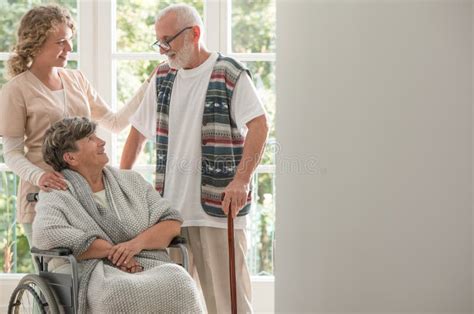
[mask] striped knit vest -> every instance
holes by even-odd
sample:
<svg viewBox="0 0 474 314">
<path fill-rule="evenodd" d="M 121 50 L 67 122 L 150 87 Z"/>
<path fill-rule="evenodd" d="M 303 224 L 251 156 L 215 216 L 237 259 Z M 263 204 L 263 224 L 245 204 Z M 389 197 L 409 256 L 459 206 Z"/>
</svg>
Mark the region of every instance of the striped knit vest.
<svg viewBox="0 0 474 314">
<path fill-rule="evenodd" d="M 241 160 L 245 138 L 240 133 L 235 122 L 231 117 L 231 102 L 234 88 L 240 75 L 245 71 L 250 75 L 249 71 L 234 59 L 219 55 L 210 78 L 205 100 L 201 132 L 201 144 L 202 148 L 201 161 L 202 168 L 201 175 L 201 203 L 204 210 L 207 214 L 217 217 L 226 217 L 222 210 L 222 203 L 223 191 L 233 179 L 237 167 Z M 167 63 L 163 63 L 157 70 L 156 81 L 157 104 L 156 151 L 157 158 L 155 188 L 162 196 L 164 192 L 168 146 L 168 133 L 169 111 L 172 90 L 177 70 L 170 68 Z M 237 216 L 247 215 L 250 209 L 251 193 L 249 193 L 246 204 Z"/>
</svg>

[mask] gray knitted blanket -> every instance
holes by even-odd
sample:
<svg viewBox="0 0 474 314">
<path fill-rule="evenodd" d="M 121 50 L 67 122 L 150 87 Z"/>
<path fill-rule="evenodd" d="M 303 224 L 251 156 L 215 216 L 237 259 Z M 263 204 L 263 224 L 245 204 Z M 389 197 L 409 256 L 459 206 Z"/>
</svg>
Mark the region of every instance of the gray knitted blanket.
<svg viewBox="0 0 474 314">
<path fill-rule="evenodd" d="M 69 247 L 76 258 L 84 252 L 95 239 L 100 238 L 115 244 L 130 240 L 156 223 L 166 220 L 181 220 L 179 213 L 171 208 L 168 202 L 160 197 L 158 192 L 136 172 L 119 170 L 107 166 L 103 171 L 107 201 L 114 206 L 116 210 L 103 208 L 94 202 L 92 192 L 86 180 L 79 173 L 69 170 L 62 171 L 68 182 L 68 190 L 64 191 L 41 192 L 36 209 L 37 213 L 33 225 L 33 245 L 41 249 L 49 249 L 57 247 Z M 79 313 L 201 313 L 202 309 L 195 283 L 184 269 L 171 263 L 165 250 L 141 251 L 136 259 L 146 269 L 140 273 L 131 274 L 117 269 L 106 260 L 92 259 L 80 261 L 79 304 Z"/>
</svg>

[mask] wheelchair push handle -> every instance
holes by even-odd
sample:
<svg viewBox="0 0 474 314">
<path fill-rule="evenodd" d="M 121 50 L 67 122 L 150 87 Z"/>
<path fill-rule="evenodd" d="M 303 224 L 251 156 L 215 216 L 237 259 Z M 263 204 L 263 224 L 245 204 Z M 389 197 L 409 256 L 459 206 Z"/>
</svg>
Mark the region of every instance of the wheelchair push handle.
<svg viewBox="0 0 474 314">
<path fill-rule="evenodd" d="M 39 193 L 35 192 L 37 193 L 28 193 L 26 197 L 27 202 L 36 202 L 38 201 L 38 197 Z"/>
<path fill-rule="evenodd" d="M 186 239 L 184 237 L 180 236 L 177 236 L 173 238 L 169 245 L 169 247 L 178 246 L 180 244 L 186 244 Z"/>
</svg>

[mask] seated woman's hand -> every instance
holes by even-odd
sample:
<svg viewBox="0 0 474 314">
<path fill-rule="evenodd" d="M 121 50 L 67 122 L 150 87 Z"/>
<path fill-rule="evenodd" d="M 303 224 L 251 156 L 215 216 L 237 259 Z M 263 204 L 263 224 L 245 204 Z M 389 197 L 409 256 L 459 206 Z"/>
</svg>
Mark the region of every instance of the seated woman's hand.
<svg viewBox="0 0 474 314">
<path fill-rule="evenodd" d="M 54 171 L 48 171 L 50 172 L 46 172 L 40 177 L 39 184 L 40 189 L 47 192 L 51 191 L 51 189 L 61 190 L 65 190 L 67 189 L 67 185 L 64 179 L 64 177 L 62 173 Z"/>
<path fill-rule="evenodd" d="M 131 240 L 126 242 L 120 243 L 112 247 L 109 252 L 108 258 L 114 265 L 119 266 L 123 266 L 128 267 L 133 257 L 138 254 L 143 250 L 138 243 L 138 241 Z"/>
<path fill-rule="evenodd" d="M 135 258 L 132 258 L 127 266 L 127 271 L 131 273 L 134 273 L 141 272 L 144 270 L 143 266 L 138 263 Z"/>
<path fill-rule="evenodd" d="M 135 258 L 132 258 L 128 264 L 129 265 L 123 265 L 118 268 L 126 272 L 133 273 L 142 272 L 143 270 L 143 266 L 141 266 Z"/>
</svg>

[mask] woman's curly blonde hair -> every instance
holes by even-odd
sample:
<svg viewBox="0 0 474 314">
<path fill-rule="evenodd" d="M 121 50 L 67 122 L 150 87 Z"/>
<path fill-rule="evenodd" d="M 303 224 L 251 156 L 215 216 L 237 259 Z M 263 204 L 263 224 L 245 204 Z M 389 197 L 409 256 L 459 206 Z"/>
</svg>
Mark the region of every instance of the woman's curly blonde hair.
<svg viewBox="0 0 474 314">
<path fill-rule="evenodd" d="M 71 29 L 74 35 L 76 29 L 75 24 L 69 12 L 66 8 L 53 4 L 48 5 L 44 5 L 32 8 L 22 17 L 17 33 L 17 42 L 12 49 L 13 55 L 7 60 L 8 72 L 9 76 L 13 77 L 29 69 L 32 63 L 34 58 L 47 39 L 50 33 L 55 31 L 56 26 L 65 23 Z"/>
</svg>

